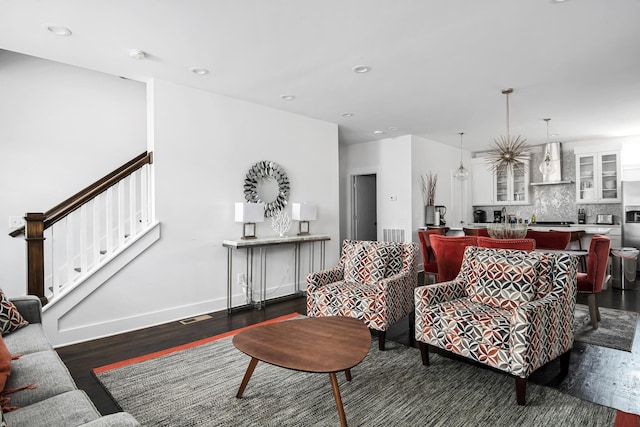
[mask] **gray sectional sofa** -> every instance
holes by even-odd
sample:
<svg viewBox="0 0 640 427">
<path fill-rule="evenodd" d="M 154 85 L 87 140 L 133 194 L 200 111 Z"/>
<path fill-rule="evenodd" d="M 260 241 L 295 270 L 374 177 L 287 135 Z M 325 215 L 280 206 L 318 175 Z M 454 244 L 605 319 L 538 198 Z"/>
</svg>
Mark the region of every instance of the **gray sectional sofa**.
<svg viewBox="0 0 640 427">
<path fill-rule="evenodd" d="M 19 407 L 19 409 L 3 414 L 8 427 L 26 426 L 31 427 L 41 427 L 62 426 L 66 427 L 81 426 L 91 427 L 114 426 L 141 426 L 130 414 L 122 412 L 102 417 L 84 391 L 78 389 L 68 370 L 44 334 L 41 323 L 42 309 L 39 299 L 33 296 L 22 296 L 10 299 L 29 324 L 4 336 L 4 342 L 12 355 L 22 354 L 21 358 L 11 361 L 11 373 L 4 389 L 18 388 L 33 383 L 37 388 L 21 390 L 7 395 L 10 399 L 10 405 Z"/>
</svg>

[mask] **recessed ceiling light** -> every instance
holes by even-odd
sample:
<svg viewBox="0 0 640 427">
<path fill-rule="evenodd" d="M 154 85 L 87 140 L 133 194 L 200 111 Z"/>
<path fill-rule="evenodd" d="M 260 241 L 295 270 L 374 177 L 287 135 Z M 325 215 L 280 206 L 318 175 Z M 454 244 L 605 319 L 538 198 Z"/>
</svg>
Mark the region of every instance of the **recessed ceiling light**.
<svg viewBox="0 0 640 427">
<path fill-rule="evenodd" d="M 138 49 L 130 49 L 129 52 L 130 57 L 137 60 L 141 60 L 145 59 L 145 55 L 146 56 L 144 52 Z"/>
<path fill-rule="evenodd" d="M 353 117 L 354 115 L 355 114 L 348 112 L 346 112 L 341 114 L 343 118 L 344 117 L 349 118 L 349 117 Z"/>
<path fill-rule="evenodd" d="M 377 135 L 381 135 L 384 134 L 384 131 L 379 130 L 376 130 L 372 132 Z"/>
<path fill-rule="evenodd" d="M 72 35 L 72 34 L 71 30 L 65 27 L 53 25 L 47 25 L 47 30 L 56 35 L 61 36 L 68 36 Z"/>
<path fill-rule="evenodd" d="M 553 137 L 557 137 L 561 135 L 557 133 L 553 133 L 548 136 Z"/>
<path fill-rule="evenodd" d="M 291 95 L 280 95 L 281 99 L 286 100 L 294 100 L 295 98 L 295 96 Z"/>
<path fill-rule="evenodd" d="M 388 130 L 391 131 L 398 131 L 398 128 L 396 127 L 389 127 Z"/>
<path fill-rule="evenodd" d="M 371 69 L 371 67 L 364 65 L 360 65 L 353 67 L 352 71 L 353 70 L 356 73 L 366 73 L 370 71 Z"/>
<path fill-rule="evenodd" d="M 191 67 L 190 69 L 189 67 L 189 71 L 197 75 L 205 75 L 209 73 L 209 70 L 205 68 L 197 67 Z"/>
</svg>

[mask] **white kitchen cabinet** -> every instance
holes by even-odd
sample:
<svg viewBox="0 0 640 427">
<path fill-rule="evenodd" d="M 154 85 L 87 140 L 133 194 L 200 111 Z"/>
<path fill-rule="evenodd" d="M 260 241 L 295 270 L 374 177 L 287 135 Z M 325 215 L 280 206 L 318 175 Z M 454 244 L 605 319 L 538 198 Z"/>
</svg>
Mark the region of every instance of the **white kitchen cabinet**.
<svg viewBox="0 0 640 427">
<path fill-rule="evenodd" d="M 471 182 L 472 198 L 472 206 L 485 206 L 494 204 L 494 174 L 489 170 L 484 158 L 473 158 L 471 161 L 471 174 L 470 178 Z"/>
<path fill-rule="evenodd" d="M 617 203 L 621 201 L 620 183 L 621 179 L 620 152 L 619 150 L 597 152 L 584 152 L 577 147 L 575 151 L 576 157 L 576 203 L 580 204 L 591 203 Z"/>
<path fill-rule="evenodd" d="M 511 172 L 502 171 L 495 174 L 488 170 L 488 165 L 483 157 L 472 159 L 472 198 L 474 206 L 499 205 L 529 205 L 529 160 L 525 160 L 525 168 L 516 168 Z"/>
</svg>

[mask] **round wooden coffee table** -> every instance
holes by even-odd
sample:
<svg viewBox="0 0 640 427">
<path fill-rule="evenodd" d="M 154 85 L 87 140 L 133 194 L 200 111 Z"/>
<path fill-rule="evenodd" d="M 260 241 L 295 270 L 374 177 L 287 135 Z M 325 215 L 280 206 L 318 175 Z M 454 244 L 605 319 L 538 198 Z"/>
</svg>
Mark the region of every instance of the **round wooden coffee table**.
<svg viewBox="0 0 640 427">
<path fill-rule="evenodd" d="M 346 419 L 336 376 L 337 372 L 344 371 L 347 379 L 351 380 L 350 369 L 360 363 L 369 352 L 371 337 L 368 329 L 361 320 L 348 317 L 337 316 L 297 319 L 269 324 L 245 330 L 235 335 L 233 339 L 234 346 L 252 358 L 236 395 L 240 399 L 259 360 L 273 365 L 299 371 L 329 374 L 340 420 L 342 426 L 347 426 Z"/>
</svg>

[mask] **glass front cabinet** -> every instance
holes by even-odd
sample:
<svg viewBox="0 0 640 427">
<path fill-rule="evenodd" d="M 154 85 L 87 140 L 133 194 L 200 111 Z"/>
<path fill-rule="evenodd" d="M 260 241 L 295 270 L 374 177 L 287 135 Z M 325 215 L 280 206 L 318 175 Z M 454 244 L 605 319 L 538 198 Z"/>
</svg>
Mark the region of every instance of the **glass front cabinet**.
<svg viewBox="0 0 640 427">
<path fill-rule="evenodd" d="M 593 152 L 589 153 L 576 149 L 576 203 L 615 203 L 621 201 L 620 183 L 621 179 L 620 151 Z"/>
<path fill-rule="evenodd" d="M 489 166 L 483 157 L 472 159 L 472 197 L 474 206 L 497 205 L 524 205 L 529 204 L 529 160 L 524 160 L 525 166 L 521 168 L 515 168 L 512 172 L 502 171 L 498 171 L 495 175 L 489 171 Z"/>
</svg>

